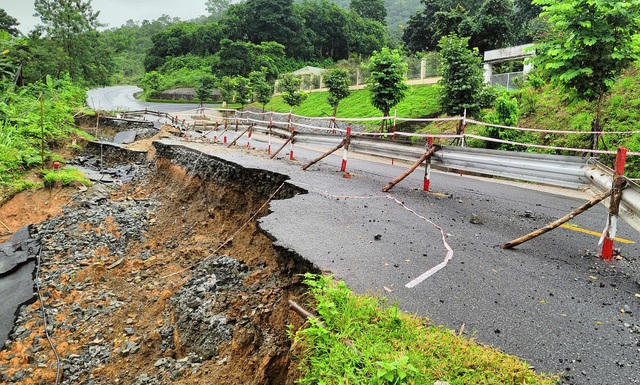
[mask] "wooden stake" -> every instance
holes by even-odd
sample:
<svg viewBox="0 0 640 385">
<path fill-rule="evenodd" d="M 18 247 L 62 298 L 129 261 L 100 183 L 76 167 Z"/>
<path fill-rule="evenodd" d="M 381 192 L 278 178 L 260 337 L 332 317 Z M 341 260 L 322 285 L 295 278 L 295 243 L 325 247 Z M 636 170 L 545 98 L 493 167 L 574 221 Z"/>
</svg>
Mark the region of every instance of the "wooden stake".
<svg viewBox="0 0 640 385">
<path fill-rule="evenodd" d="M 288 302 L 292 310 L 293 310 L 304 319 L 310 318 L 318 320 L 318 317 L 317 317 L 305 309 L 293 300 L 288 300 Z M 320 320 L 319 324 L 322 328 L 326 328 L 324 324 Z"/>
<path fill-rule="evenodd" d="M 424 154 L 406 171 L 398 177 L 392 181 L 387 184 L 381 191 L 384 192 L 388 192 L 392 188 L 403 180 L 422 164 L 426 159 L 440 148 L 437 146 L 433 146 Z"/>
<path fill-rule="evenodd" d="M 293 140 L 296 132 L 294 130 L 291 134 L 291 135 L 283 144 L 270 158 L 271 159 L 275 158 L 280 151 L 288 144 Z"/>
<path fill-rule="evenodd" d="M 597 196 L 575 210 L 559 219 L 546 225 L 546 226 L 535 231 L 504 244 L 500 245 L 502 249 L 510 249 L 520 244 L 528 241 L 534 238 L 558 227 L 605 199 L 611 195 L 612 191 L 610 190 Z"/>
<path fill-rule="evenodd" d="M 4 222 L 0 221 L 0 224 L 2 224 L 2 226 L 6 228 L 10 233 L 11 231 L 11 230 Z"/>
<path fill-rule="evenodd" d="M 245 130 L 231 142 L 228 146 L 228 148 L 233 147 L 231 146 L 235 145 L 238 140 L 239 139 L 246 133 L 251 129 L 251 126 L 250 126 Z"/>
<path fill-rule="evenodd" d="M 302 170 L 306 170 L 311 166 L 343 147 L 344 147 L 346 141 L 343 139 L 340 144 L 336 147 L 328 151 L 312 161 L 303 167 L 302 166 Z"/>
</svg>

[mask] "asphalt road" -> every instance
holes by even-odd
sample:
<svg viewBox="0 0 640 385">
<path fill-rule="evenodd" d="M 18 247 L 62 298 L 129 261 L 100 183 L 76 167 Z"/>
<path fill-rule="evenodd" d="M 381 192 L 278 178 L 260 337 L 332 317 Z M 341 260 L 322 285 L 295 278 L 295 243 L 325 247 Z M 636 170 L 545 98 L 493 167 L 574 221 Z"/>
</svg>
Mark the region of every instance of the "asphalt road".
<svg viewBox="0 0 640 385">
<path fill-rule="evenodd" d="M 92 109 L 97 110 L 115 111 L 118 110 L 142 110 L 147 109 L 153 111 L 159 111 L 171 113 L 177 113 L 192 110 L 198 107 L 198 104 L 184 103 L 150 103 L 137 100 L 134 96 L 137 92 L 142 92 L 141 88 L 134 86 L 115 86 L 96 89 L 88 91 L 87 103 Z"/>
<path fill-rule="evenodd" d="M 428 317 L 436 323 L 458 330 L 464 325 L 466 334 L 478 341 L 517 355 L 542 372 L 565 372 L 564 383 L 585 384 L 640 384 L 640 304 L 639 245 L 618 243 L 623 260 L 605 263 L 596 257 L 598 237 L 575 230 L 602 231 L 607 213 L 603 206 L 597 206 L 571 221 L 575 229 L 560 228 L 511 250 L 501 250 L 498 245 L 531 231 L 569 212 L 587 199 L 585 193 L 558 189 L 551 193 L 541 187 L 445 173 L 434 173 L 431 184 L 433 193 L 421 192 L 422 176 L 419 170 L 391 191 L 391 197 L 379 192 L 381 187 L 401 173 L 407 166 L 350 159 L 348 166 L 352 178 L 343 178 L 339 172 L 340 158 L 332 155 L 305 173 L 299 167 L 318 152 L 295 147 L 296 161 L 290 162 L 284 153 L 277 160 L 268 160 L 263 152 L 222 150 L 221 145 L 187 144 L 250 168 L 262 168 L 289 175 L 292 182 L 309 191 L 292 199 L 272 202 L 271 214 L 261 219 L 261 227 L 276 239 L 276 243 L 292 250 L 344 280 L 357 292 L 380 293 L 399 303 L 403 310 Z M 144 104 L 131 98 L 133 87 L 115 87 L 91 92 L 92 106 L 103 109 L 159 109 L 170 113 L 194 109 L 195 105 L 173 104 Z M 411 288 L 404 287 L 407 283 L 442 262 L 446 254 L 441 233 L 434 225 L 441 227 L 454 256 L 443 269 Z M 636 231 L 623 223 L 617 236 L 636 242 L 640 240 Z M 266 143 L 255 137 L 252 146 L 264 148 Z"/>
</svg>

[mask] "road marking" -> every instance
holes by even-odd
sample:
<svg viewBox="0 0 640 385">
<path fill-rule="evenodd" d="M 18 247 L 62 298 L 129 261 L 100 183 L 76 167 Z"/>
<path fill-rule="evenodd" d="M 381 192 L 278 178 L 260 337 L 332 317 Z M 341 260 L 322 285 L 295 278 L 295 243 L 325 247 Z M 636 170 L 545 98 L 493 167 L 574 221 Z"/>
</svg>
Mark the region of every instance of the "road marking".
<svg viewBox="0 0 640 385">
<path fill-rule="evenodd" d="M 573 225 L 563 224 L 562 223 L 561 227 L 579 232 L 592 235 L 599 237 L 602 235 L 601 233 L 589 230 L 584 229 Z M 629 240 L 621 238 L 614 238 L 615 240 L 616 241 L 627 244 L 635 244 L 636 242 Z"/>
</svg>

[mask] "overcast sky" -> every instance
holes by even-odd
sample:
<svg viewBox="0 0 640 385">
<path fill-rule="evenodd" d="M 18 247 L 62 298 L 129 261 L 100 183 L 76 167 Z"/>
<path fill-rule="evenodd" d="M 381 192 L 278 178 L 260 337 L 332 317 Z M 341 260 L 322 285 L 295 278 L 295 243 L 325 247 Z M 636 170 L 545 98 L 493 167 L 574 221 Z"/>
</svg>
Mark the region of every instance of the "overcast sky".
<svg viewBox="0 0 640 385">
<path fill-rule="evenodd" d="M 99 21 L 108 24 L 108 28 L 120 26 L 130 19 L 140 22 L 145 19 L 150 21 L 156 19 L 164 14 L 174 17 L 178 17 L 182 20 L 188 20 L 207 14 L 205 7 L 205 0 L 92 0 L 91 4 L 94 11 L 100 11 Z M 9 15 L 17 19 L 20 24 L 18 28 L 25 34 L 41 21 L 33 16 L 34 12 L 33 0 L 0 0 L 0 8 L 4 9 Z"/>
</svg>

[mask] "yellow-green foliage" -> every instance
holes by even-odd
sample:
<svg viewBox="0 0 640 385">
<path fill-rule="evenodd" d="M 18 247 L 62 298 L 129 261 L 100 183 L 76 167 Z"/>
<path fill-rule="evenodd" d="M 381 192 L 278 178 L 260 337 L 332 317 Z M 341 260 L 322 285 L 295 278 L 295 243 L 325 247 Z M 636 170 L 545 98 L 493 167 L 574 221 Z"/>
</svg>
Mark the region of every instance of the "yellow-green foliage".
<svg viewBox="0 0 640 385">
<path fill-rule="evenodd" d="M 85 177 L 84 173 L 83 173 L 77 169 L 69 167 L 65 167 L 60 169 L 56 171 L 52 170 L 48 170 L 44 172 L 43 180 L 47 186 L 54 186 L 60 184 L 64 186 L 70 185 L 75 182 L 86 186 L 90 186 L 92 184 L 90 180 Z"/>
<path fill-rule="evenodd" d="M 478 344 L 444 327 L 429 325 L 427 320 L 400 312 L 396 305 L 388 306 L 382 298 L 357 295 L 350 291 L 343 282 L 334 283 L 330 277 L 309 275 L 305 279 L 313 298 L 312 305 L 319 315 L 319 320 L 309 320 L 309 327 L 299 330 L 294 337 L 295 341 L 303 347 L 304 353 L 299 359 L 299 368 L 303 374 L 299 384 L 432 384 L 437 381 L 446 381 L 453 385 L 468 384 L 533 384 L 548 385 L 556 383 L 553 377 L 537 374 L 519 359 L 489 347 Z"/>
</svg>

